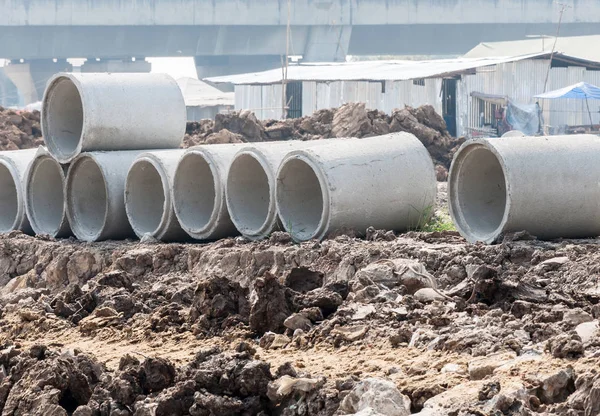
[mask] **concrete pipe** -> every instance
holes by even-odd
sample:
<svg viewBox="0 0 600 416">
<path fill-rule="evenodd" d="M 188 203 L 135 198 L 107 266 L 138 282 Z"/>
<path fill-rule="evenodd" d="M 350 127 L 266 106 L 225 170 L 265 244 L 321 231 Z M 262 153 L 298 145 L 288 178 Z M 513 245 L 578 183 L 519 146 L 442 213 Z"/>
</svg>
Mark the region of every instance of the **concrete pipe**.
<svg viewBox="0 0 600 416">
<path fill-rule="evenodd" d="M 414 135 L 406 133 L 396 133 L 372 138 L 343 140 L 321 146 L 291 152 L 283 161 L 277 173 L 277 208 L 283 225 L 295 241 L 320 239 L 337 230 L 352 230 L 363 235 L 368 227 L 400 231 L 419 228 L 427 222 L 434 210 L 437 185 L 433 163 L 427 150 Z"/>
<path fill-rule="evenodd" d="M 450 214 L 459 232 L 470 242 L 492 243 L 505 233 L 525 230 L 541 239 L 589 237 L 600 235 L 600 189 L 597 182 L 600 177 L 600 165 L 597 158 L 600 153 L 600 138 L 592 135 L 565 136 L 488 139 L 471 140 L 464 143 L 455 155 L 450 169 L 448 186 Z"/>
<path fill-rule="evenodd" d="M 182 229 L 176 216 L 173 207 L 171 192 L 174 176 L 178 162 L 185 150 L 166 150 L 141 153 L 130 167 L 127 177 L 125 189 L 125 204 L 127 216 L 134 231 L 139 237 L 149 234 L 157 239 L 164 241 L 181 241 L 190 239 L 187 233 Z M 196 182 L 200 178 L 193 178 Z"/>
<path fill-rule="evenodd" d="M 61 163 L 68 163 L 81 152 L 112 150 L 163 149 L 178 148 L 185 132 L 186 124 L 186 109 L 181 91 L 174 79 L 165 74 L 99 73 L 58 73 L 49 80 L 44 96 L 42 108 L 42 131 L 49 151 Z"/>
<path fill-rule="evenodd" d="M 0 233 L 4 233 L 16 230 L 20 230 L 26 233 L 33 233 L 26 214 L 26 210 L 24 200 L 24 180 L 27 170 L 37 151 L 36 149 L 29 149 L 27 150 L 6 151 L 0 152 Z"/>
<path fill-rule="evenodd" d="M 502 138 L 513 137 L 525 137 L 525 135 L 523 132 L 516 130 L 512 130 L 505 133 L 501 136 Z"/>
<path fill-rule="evenodd" d="M 66 206 L 64 194 L 65 174 L 67 167 L 62 165 L 44 148 L 40 147 L 30 165 L 25 178 L 25 201 L 26 211 L 33 231 L 37 234 L 45 234 L 55 237 L 68 237 L 72 234 L 66 213 Z"/>
<path fill-rule="evenodd" d="M 226 186 L 226 194 L 227 206 L 233 223 L 242 235 L 251 240 L 257 240 L 267 237 L 274 231 L 281 229 L 277 214 L 276 201 L 276 172 L 281 162 L 288 153 L 294 150 L 323 145 L 326 140 L 317 140 L 313 141 L 293 141 L 258 143 L 242 148 L 236 155 L 230 166 Z M 341 139 L 329 139 L 337 141 Z"/>
<path fill-rule="evenodd" d="M 236 153 L 246 145 L 228 144 L 217 144 L 189 148 L 179 161 L 174 177 L 173 192 L 173 201 L 175 213 L 182 227 L 191 237 L 201 240 L 212 240 L 237 235 L 237 231 L 230 218 L 225 199 L 225 184 L 229 167 Z"/>
<path fill-rule="evenodd" d="M 67 214 L 72 231 L 78 239 L 86 241 L 97 241 L 111 239 L 124 239 L 135 235 L 128 221 L 124 202 L 125 184 L 128 171 L 134 160 L 142 152 L 136 151 L 124 151 L 120 152 L 97 152 L 83 153 L 74 159 L 68 170 L 66 182 L 66 196 Z"/>
</svg>

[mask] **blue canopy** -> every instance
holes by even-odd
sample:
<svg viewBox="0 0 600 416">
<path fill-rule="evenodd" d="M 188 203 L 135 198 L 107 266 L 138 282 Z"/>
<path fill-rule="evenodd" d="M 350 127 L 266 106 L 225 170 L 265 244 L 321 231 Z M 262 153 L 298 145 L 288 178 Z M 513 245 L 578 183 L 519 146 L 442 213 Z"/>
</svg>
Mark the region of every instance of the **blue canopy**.
<svg viewBox="0 0 600 416">
<path fill-rule="evenodd" d="M 600 100 L 600 88 L 591 84 L 581 82 L 564 88 L 537 95 L 534 98 L 549 99 L 567 98 L 574 99 L 593 99 Z"/>
</svg>

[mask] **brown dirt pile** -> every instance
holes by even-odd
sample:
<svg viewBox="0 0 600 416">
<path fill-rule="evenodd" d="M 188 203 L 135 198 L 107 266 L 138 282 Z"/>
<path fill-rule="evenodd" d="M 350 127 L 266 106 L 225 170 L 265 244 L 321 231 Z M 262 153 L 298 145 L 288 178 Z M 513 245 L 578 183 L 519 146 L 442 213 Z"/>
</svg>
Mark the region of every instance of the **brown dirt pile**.
<svg viewBox="0 0 600 416">
<path fill-rule="evenodd" d="M 183 148 L 203 143 L 233 143 L 284 140 L 313 140 L 338 137 L 368 137 L 396 132 L 410 132 L 420 139 L 429 151 L 437 166 L 439 180 L 445 180 L 450 163 L 454 152 L 463 140 L 452 138 L 449 134 L 444 120 L 429 104 L 418 108 L 407 107 L 394 111 L 391 116 L 376 110 L 367 110 L 364 103 L 348 103 L 337 109 L 319 110 L 312 115 L 296 119 L 259 121 L 252 112 L 248 111 L 217 115 L 215 120 L 206 120 L 188 123 Z"/>
<path fill-rule="evenodd" d="M 600 410 L 600 285 L 598 240 L 534 241 L 519 233 L 494 246 L 469 245 L 454 232 L 402 234 L 371 230 L 365 240 L 343 235 L 321 242 L 292 243 L 287 233 L 275 233 L 268 241 L 254 242 L 233 238 L 203 245 L 126 242 L 83 243 L 69 240 L 55 241 L 13 233 L 0 238 L 0 414 L 154 415 L 274 414 L 279 415 L 387 414 L 458 415 L 596 415 Z"/>
<path fill-rule="evenodd" d="M 0 106 L 0 151 L 34 148 L 43 144 L 40 122 L 40 111 L 29 112 L 8 110 Z"/>
</svg>

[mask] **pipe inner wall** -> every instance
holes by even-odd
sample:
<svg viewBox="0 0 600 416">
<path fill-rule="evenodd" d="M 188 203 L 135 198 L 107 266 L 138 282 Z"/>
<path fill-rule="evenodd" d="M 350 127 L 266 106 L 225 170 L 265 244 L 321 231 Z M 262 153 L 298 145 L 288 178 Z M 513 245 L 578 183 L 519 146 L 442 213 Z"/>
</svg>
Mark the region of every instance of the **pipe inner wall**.
<svg viewBox="0 0 600 416">
<path fill-rule="evenodd" d="M 126 187 L 127 191 L 125 198 L 126 202 L 126 208 L 129 220 L 132 227 L 138 236 L 142 236 L 147 233 L 155 234 L 166 214 L 166 196 L 169 192 L 169 186 L 163 179 L 157 167 L 150 160 L 144 159 L 136 161 L 129 170 Z"/>
<path fill-rule="evenodd" d="M 14 182 L 15 180 L 8 166 L 0 159 L 0 232 L 5 233 L 13 230 L 15 227 L 18 220 L 18 198 L 17 187 L 19 184 Z"/>
</svg>

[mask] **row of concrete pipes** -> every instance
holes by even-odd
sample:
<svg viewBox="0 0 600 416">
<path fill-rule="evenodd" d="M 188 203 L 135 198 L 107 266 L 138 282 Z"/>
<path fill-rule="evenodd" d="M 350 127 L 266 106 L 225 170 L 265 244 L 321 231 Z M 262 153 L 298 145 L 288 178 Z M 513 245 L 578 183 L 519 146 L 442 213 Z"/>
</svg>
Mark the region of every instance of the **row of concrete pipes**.
<svg viewBox="0 0 600 416">
<path fill-rule="evenodd" d="M 185 132 L 185 106 L 178 85 L 168 76 L 152 74 L 59 74 L 50 80 L 43 100 L 42 127 L 47 149 L 0 152 L 0 232 L 19 230 L 58 237 L 74 236 L 85 241 L 151 236 L 161 241 L 212 240 L 239 234 L 254 240 L 264 238 L 279 229 L 287 230 L 295 241 L 317 240 L 340 231 L 364 234 L 368 227 L 400 231 L 417 229 L 428 222 L 435 209 L 436 184 L 433 163 L 423 144 L 411 134 L 401 133 L 364 139 L 339 139 L 197 146 L 186 150 L 177 149 Z M 492 243 L 508 232 L 525 230 L 540 238 L 599 236 L 600 232 L 600 166 L 595 159 L 600 150 L 600 139 L 594 135 L 535 137 L 510 137 L 467 141 L 454 156 L 448 183 L 450 214 L 459 232 L 469 241 Z"/>
</svg>

